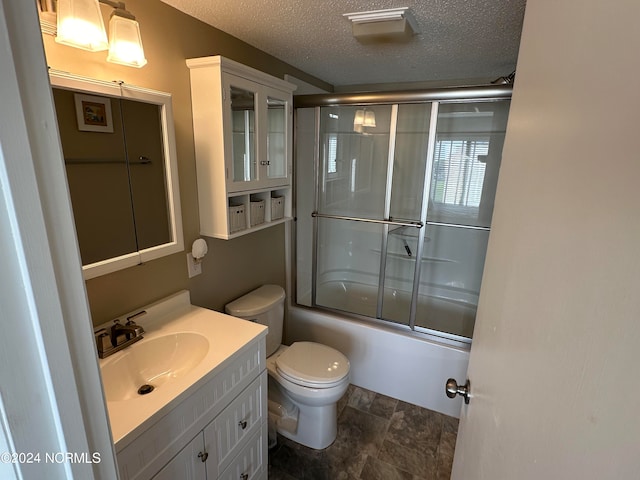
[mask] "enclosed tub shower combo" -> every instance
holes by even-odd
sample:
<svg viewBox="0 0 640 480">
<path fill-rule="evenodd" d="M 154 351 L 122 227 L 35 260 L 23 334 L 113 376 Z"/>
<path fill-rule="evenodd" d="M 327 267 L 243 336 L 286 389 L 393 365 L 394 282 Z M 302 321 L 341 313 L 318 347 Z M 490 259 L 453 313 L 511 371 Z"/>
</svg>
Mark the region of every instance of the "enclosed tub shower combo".
<svg viewBox="0 0 640 480">
<path fill-rule="evenodd" d="M 512 89 L 509 85 L 483 87 L 464 87 L 416 92 L 301 96 L 296 98 L 295 167 L 296 182 L 295 291 L 297 305 L 314 308 L 313 312 L 293 307 L 291 335 L 295 338 L 321 312 L 355 318 L 368 329 L 376 328 L 468 351 L 474 326 Z M 357 379 L 357 355 L 349 355 Z M 332 345 L 345 351 L 345 345 Z"/>
</svg>

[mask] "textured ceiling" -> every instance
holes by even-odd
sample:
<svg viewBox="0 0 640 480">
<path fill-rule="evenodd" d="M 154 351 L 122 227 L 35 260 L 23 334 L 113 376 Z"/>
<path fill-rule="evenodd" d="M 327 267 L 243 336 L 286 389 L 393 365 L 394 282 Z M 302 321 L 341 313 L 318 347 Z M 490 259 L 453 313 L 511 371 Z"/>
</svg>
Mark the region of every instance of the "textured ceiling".
<svg viewBox="0 0 640 480">
<path fill-rule="evenodd" d="M 380 0 L 248 0 L 161 0 L 168 4 L 240 39 L 310 74 L 335 86 L 381 83 L 434 82 L 458 81 L 468 79 L 492 79 L 507 75 L 515 69 L 526 0 L 409 0 L 398 3 Z M 410 41 L 402 43 L 364 44 L 352 37 L 351 24 L 342 14 L 347 13 L 409 6 L 418 26 L 418 32 Z"/>
</svg>

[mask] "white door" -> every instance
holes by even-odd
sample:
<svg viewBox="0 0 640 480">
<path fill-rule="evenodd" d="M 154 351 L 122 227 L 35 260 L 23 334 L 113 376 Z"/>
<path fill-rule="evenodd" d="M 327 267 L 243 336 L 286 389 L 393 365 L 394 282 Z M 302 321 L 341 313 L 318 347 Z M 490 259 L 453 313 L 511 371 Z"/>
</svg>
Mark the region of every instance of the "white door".
<svg viewBox="0 0 640 480">
<path fill-rule="evenodd" d="M 456 480 L 640 479 L 640 382 L 638 378 L 640 347 L 640 65 L 639 1 L 635 0 L 560 0 L 528 2 L 484 278 L 468 373 L 471 384 L 471 400 L 462 410 L 452 478 Z"/>
</svg>

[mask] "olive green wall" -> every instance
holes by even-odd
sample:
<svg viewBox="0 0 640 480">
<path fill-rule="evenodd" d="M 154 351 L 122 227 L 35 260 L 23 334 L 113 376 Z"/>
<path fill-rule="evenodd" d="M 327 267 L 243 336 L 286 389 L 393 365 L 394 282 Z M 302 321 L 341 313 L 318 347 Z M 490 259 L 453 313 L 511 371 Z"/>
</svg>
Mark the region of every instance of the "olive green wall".
<svg viewBox="0 0 640 480">
<path fill-rule="evenodd" d="M 139 21 L 148 65 L 140 69 L 106 63 L 106 52 L 94 53 L 56 44 L 52 35 L 43 35 L 47 63 L 51 68 L 103 80 L 121 80 L 136 85 L 171 93 L 173 101 L 185 245 L 188 251 L 199 234 L 197 192 L 192 121 L 191 116 L 189 72 L 184 59 L 204 56 L 221 55 L 281 78 L 287 73 L 331 91 L 331 86 L 225 33 L 184 14 L 157 0 L 127 0 L 126 5 Z M 229 241 L 207 238 L 209 253 L 203 262 L 203 275 L 188 279 L 185 253 L 176 254 L 135 267 L 87 281 L 86 285 L 94 324 L 100 324 L 122 314 L 183 289 L 192 291 L 192 303 L 219 310 L 229 301 L 264 283 L 285 284 L 284 226 L 279 225 Z M 106 25 L 112 9 L 102 6 Z"/>
</svg>

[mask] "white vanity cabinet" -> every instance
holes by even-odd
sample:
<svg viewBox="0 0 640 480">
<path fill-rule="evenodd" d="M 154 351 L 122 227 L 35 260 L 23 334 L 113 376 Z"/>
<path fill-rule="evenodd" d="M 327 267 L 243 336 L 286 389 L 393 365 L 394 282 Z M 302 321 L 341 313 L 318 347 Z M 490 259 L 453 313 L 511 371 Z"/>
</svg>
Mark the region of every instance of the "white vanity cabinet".
<svg viewBox="0 0 640 480">
<path fill-rule="evenodd" d="M 265 339 L 254 342 L 230 359 L 226 366 L 195 391 L 173 407 L 155 423 L 147 428 L 130 443 L 117 452 L 120 480 L 140 480 L 152 478 L 156 480 L 207 480 L 222 479 L 267 480 L 267 374 L 265 368 Z"/>
<path fill-rule="evenodd" d="M 292 94 L 294 85 L 220 56 L 187 59 L 191 81 L 191 94 L 196 160 L 201 235 L 227 239 L 283 222 L 291 218 L 292 134 Z"/>
<path fill-rule="evenodd" d="M 265 405 L 267 400 L 262 398 L 266 393 L 266 372 L 264 372 L 248 387 L 168 463 L 153 479 L 158 480 L 193 480 L 232 479 L 236 480 L 267 479 L 267 429 Z"/>
</svg>

